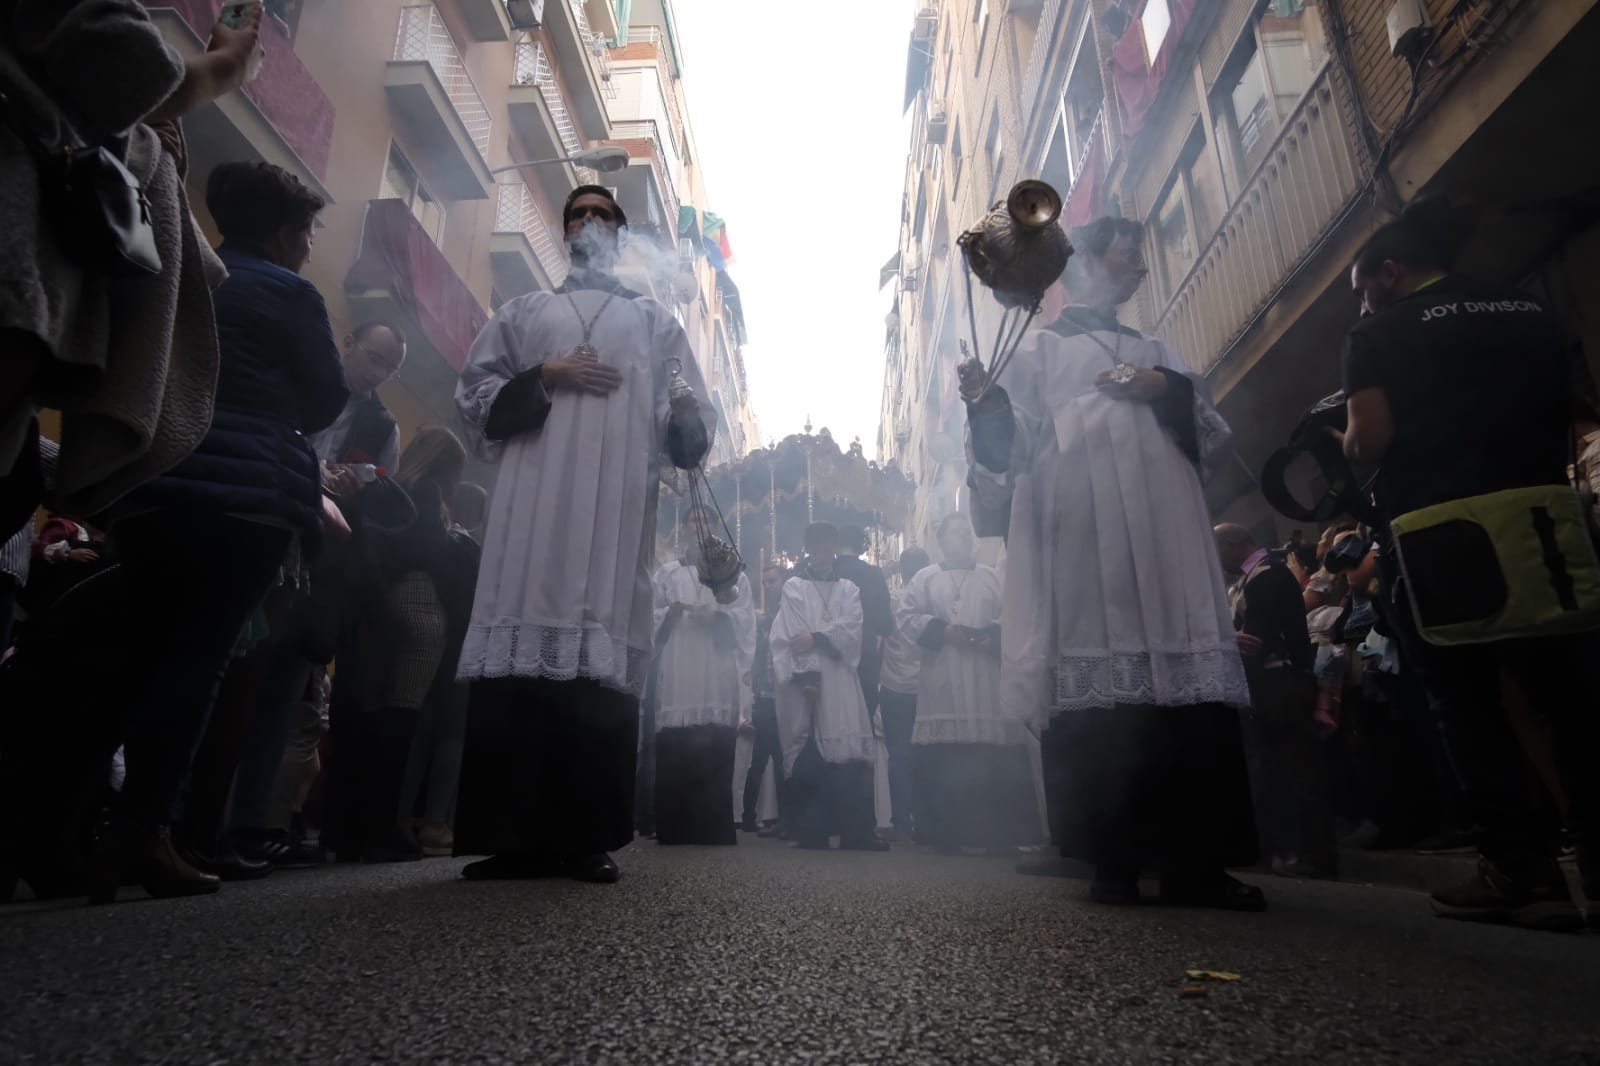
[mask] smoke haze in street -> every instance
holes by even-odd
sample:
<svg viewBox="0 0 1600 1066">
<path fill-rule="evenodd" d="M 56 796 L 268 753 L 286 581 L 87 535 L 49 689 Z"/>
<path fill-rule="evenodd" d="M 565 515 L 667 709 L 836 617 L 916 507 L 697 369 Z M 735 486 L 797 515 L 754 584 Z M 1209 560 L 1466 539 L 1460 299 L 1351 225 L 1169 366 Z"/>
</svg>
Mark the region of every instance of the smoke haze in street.
<svg viewBox="0 0 1600 1066">
<path fill-rule="evenodd" d="M 879 290 L 878 269 L 897 250 L 907 128 L 901 112 L 909 6 L 895 0 L 870 0 L 850 6 L 849 30 L 844 33 L 809 9 L 736 0 L 682 0 L 678 5 L 688 98 L 708 187 L 707 208 L 727 220 L 750 340 L 745 355 L 763 438 L 776 440 L 801 431 L 808 415 L 844 446 L 858 435 L 868 456 L 875 454 L 881 394 L 884 317 L 891 307 L 891 293 Z"/>
</svg>

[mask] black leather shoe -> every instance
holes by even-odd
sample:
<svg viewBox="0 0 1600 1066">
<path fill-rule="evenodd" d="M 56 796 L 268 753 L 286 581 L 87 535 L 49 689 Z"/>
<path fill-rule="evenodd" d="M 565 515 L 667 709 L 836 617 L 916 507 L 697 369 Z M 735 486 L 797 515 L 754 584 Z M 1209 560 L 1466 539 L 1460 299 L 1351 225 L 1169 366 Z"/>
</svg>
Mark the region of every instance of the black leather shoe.
<svg viewBox="0 0 1600 1066">
<path fill-rule="evenodd" d="M 1258 912 L 1266 910 L 1267 902 L 1261 889 L 1219 871 L 1209 875 L 1188 875 L 1161 878 L 1160 900 L 1163 905 L 1209 908 L 1245 912 Z"/>
<path fill-rule="evenodd" d="M 1136 905 L 1142 902 L 1137 869 L 1101 866 L 1095 869 L 1090 886 L 1089 897 L 1092 902 L 1105 905 L 1122 906 Z"/>
<path fill-rule="evenodd" d="M 572 879 L 591 883 L 604 884 L 616 883 L 621 875 L 617 865 L 609 855 L 601 853 L 569 860 L 566 866 L 566 875 Z"/>
<path fill-rule="evenodd" d="M 226 844 L 219 844 L 208 850 L 193 846 L 179 846 L 178 850 L 183 859 L 196 870 L 216 877 L 223 881 L 236 881 L 253 880 L 265 877 L 273 872 L 274 866 L 270 862 L 244 857 Z"/>
<path fill-rule="evenodd" d="M 872 838 L 841 840 L 840 850 L 875 852 L 887 852 L 891 850 L 891 846 L 888 842 Z"/>
<path fill-rule="evenodd" d="M 485 859 L 467 864 L 462 871 L 462 877 L 467 880 L 477 881 L 492 880 L 523 880 L 554 876 L 559 871 L 555 864 L 534 855 L 518 852 L 497 854 Z"/>
</svg>

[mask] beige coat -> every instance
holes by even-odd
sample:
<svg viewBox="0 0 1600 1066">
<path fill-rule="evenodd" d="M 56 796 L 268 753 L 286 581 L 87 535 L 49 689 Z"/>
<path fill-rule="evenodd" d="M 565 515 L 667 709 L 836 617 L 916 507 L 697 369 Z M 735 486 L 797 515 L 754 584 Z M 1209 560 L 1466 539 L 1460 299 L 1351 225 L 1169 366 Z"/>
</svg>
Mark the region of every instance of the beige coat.
<svg viewBox="0 0 1600 1066">
<path fill-rule="evenodd" d="M 173 158 L 141 123 L 181 81 L 183 65 L 136 0 L 0 0 L 0 84 L 12 102 L 11 113 L 47 144 L 62 144 L 76 131 L 84 140 L 129 134 L 125 163 L 140 181 L 149 200 L 164 270 L 155 278 L 109 279 L 81 267 L 58 244 L 40 196 L 41 180 L 35 157 L 13 129 L 0 124 L 0 185 L 9 191 L 0 206 L 0 325 L 11 339 L 0 358 L 34 349 L 43 359 L 30 397 L 17 409 L 0 412 L 0 468 L 10 469 L 34 405 L 62 410 L 61 458 L 50 506 L 73 516 L 92 516 L 147 479 L 173 466 L 193 449 L 209 427 L 219 357 L 209 289 L 224 277 L 220 263 L 199 238 Z"/>
</svg>

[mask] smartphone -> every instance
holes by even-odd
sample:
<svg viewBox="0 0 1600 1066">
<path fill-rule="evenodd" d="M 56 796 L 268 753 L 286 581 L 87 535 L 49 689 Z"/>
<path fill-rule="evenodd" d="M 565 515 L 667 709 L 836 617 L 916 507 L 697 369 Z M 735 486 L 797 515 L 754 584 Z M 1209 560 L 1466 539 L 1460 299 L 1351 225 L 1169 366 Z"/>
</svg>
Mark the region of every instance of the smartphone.
<svg viewBox="0 0 1600 1066">
<path fill-rule="evenodd" d="M 258 8 L 262 6 L 262 0 L 234 0 L 222 6 L 218 21 L 232 29 L 240 29 L 245 25 L 251 8 Z"/>
</svg>

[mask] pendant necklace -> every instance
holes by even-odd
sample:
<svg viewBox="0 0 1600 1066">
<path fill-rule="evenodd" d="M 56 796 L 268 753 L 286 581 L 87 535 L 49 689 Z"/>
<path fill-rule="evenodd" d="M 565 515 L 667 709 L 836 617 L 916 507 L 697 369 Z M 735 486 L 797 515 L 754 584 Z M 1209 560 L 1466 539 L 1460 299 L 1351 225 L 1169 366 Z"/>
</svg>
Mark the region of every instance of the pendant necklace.
<svg viewBox="0 0 1600 1066">
<path fill-rule="evenodd" d="M 573 293 L 569 291 L 565 294 L 572 309 L 582 328 L 582 342 L 569 353 L 574 357 L 591 361 L 598 361 L 599 353 L 590 342 L 592 331 L 599 318 L 615 297 L 614 293 L 609 294 L 592 317 L 586 323 L 576 303 Z"/>
<path fill-rule="evenodd" d="M 1109 346 L 1095 335 L 1095 331 L 1085 330 L 1084 334 L 1111 357 L 1113 364 L 1110 380 L 1116 384 L 1123 385 L 1130 383 L 1136 376 L 1137 368 L 1125 362 L 1119 354 L 1123 336 L 1121 329 L 1117 329 L 1115 348 Z M 1066 316 L 1081 327 L 1085 324 L 1068 311 Z"/>
<path fill-rule="evenodd" d="M 955 586 L 951 611 L 952 624 L 959 620 L 964 587 L 972 571 L 958 570 L 953 569 L 945 571 L 952 578 L 952 582 Z M 959 572 L 962 576 L 959 582 L 955 581 L 955 576 Z"/>
<path fill-rule="evenodd" d="M 827 579 L 813 578 L 813 583 L 823 587 L 818 589 L 821 594 L 821 611 L 824 623 L 831 623 L 833 619 L 832 612 L 832 596 L 837 586 L 837 577 Z"/>
</svg>

